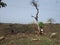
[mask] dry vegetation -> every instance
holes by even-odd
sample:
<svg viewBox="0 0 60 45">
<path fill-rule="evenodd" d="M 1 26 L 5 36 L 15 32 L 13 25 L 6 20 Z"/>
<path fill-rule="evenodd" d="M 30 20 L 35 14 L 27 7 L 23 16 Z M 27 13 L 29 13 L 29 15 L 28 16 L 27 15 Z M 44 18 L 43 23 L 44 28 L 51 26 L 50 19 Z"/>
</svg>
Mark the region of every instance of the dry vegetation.
<svg viewBox="0 0 60 45">
<path fill-rule="evenodd" d="M 35 33 L 37 30 L 37 28 L 35 24 L 23 24 L 25 25 L 21 24 L 0 24 L 0 37 L 4 36 L 3 37 L 1 41 L 0 39 L 0 45 L 60 45 L 60 24 L 55 24 L 51 25 L 47 24 L 44 25 L 44 33 L 45 31 L 46 35 L 38 35 Z M 56 33 L 56 35 L 54 37 L 50 38 L 51 33 Z M 14 33 L 11 32 L 12 29 L 14 29 Z M 10 25 L 13 25 L 11 29 Z"/>
</svg>

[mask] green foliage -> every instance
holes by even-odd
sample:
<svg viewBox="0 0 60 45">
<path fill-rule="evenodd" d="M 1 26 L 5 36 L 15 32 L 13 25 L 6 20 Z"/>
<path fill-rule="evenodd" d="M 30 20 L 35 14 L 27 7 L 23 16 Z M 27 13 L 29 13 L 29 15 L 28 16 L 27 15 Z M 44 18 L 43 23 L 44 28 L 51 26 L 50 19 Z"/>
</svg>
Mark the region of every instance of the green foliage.
<svg viewBox="0 0 60 45">
<path fill-rule="evenodd" d="M 44 24 L 43 22 L 39 22 L 39 24 L 38 22 L 39 26 L 43 28 Z"/>
</svg>

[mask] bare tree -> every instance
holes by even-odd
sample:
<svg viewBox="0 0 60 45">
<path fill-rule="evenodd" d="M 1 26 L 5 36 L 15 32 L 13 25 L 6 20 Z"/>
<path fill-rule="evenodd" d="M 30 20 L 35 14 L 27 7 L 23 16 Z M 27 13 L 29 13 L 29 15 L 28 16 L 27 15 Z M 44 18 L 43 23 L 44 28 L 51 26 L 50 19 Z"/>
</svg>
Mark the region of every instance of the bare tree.
<svg viewBox="0 0 60 45">
<path fill-rule="evenodd" d="M 34 7 L 35 7 L 37 11 L 36 16 L 32 16 L 36 21 L 36 23 L 38 28 L 39 34 L 40 32 L 40 28 L 38 22 L 38 17 L 39 11 L 37 2 L 34 0 L 32 0 L 32 3 Z"/>
<path fill-rule="evenodd" d="M 34 0 L 32 0 L 32 3 L 34 7 L 35 7 L 37 11 L 36 16 L 31 16 L 34 17 L 37 22 L 38 20 L 38 15 L 39 11 L 37 2 Z"/>
</svg>

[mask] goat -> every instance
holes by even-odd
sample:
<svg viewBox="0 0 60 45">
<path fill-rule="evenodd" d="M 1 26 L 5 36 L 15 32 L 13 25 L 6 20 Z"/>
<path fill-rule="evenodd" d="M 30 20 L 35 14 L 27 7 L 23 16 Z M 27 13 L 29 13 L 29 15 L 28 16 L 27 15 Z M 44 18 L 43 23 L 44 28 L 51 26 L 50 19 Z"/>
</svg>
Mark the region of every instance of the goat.
<svg viewBox="0 0 60 45">
<path fill-rule="evenodd" d="M 52 38 L 56 36 L 56 33 L 51 33 L 50 38 Z"/>
</svg>

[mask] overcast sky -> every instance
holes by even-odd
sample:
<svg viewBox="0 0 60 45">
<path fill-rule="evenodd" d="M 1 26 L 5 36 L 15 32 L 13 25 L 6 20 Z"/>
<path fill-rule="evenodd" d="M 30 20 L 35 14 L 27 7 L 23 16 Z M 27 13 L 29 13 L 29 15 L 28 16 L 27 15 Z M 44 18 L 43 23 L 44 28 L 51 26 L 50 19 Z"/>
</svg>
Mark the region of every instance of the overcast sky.
<svg viewBox="0 0 60 45">
<path fill-rule="evenodd" d="M 7 7 L 3 8 L 0 8 L 0 22 L 9 23 L 30 23 L 34 21 L 34 20 L 31 16 L 33 15 L 34 17 L 36 13 L 36 9 L 34 7 L 33 5 L 32 7 L 31 0 L 3 0 L 6 4 L 7 2 Z M 39 5 L 38 4 L 39 8 L 38 6 L 39 10 L 39 21 L 46 22 L 49 18 L 53 18 L 57 23 L 60 23 L 60 1 L 58 0 L 37 0 L 37 1 Z"/>
</svg>

